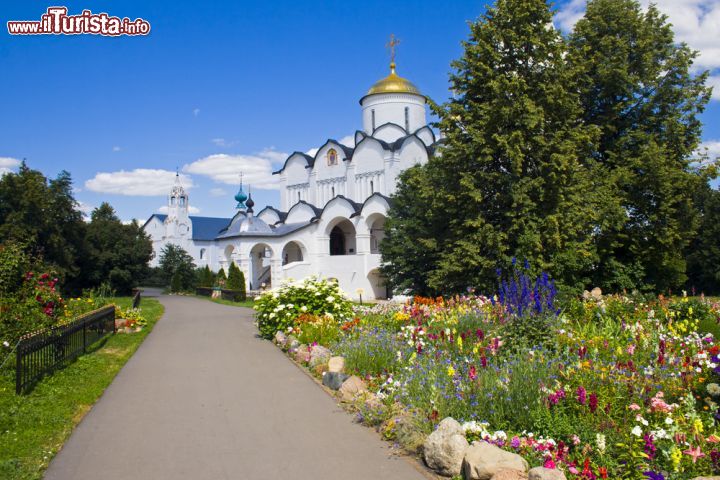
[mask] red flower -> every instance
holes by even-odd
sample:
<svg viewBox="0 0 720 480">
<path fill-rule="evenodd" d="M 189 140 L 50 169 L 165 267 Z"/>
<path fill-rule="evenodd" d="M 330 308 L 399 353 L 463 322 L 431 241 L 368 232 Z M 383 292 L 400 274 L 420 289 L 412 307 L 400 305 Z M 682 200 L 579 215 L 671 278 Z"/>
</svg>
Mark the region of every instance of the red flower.
<svg viewBox="0 0 720 480">
<path fill-rule="evenodd" d="M 606 479 L 608 478 L 607 469 L 606 467 L 599 467 L 599 472 L 600 476 L 602 479 Z"/>
<path fill-rule="evenodd" d="M 468 375 L 470 379 L 474 381 L 477 377 L 477 373 L 476 368 L 474 365 L 472 365 L 469 370 Z"/>
</svg>

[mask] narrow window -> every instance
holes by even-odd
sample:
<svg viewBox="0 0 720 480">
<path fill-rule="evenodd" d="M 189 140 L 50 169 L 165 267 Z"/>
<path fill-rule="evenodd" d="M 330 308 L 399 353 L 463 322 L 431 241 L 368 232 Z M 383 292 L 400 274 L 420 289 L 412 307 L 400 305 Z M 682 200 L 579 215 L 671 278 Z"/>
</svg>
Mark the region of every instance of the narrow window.
<svg viewBox="0 0 720 480">
<path fill-rule="evenodd" d="M 371 193 L 374 193 L 374 183 L 371 179 L 370 183 L 370 187 Z"/>
<path fill-rule="evenodd" d="M 375 110 L 373 109 L 371 110 L 372 124 L 372 130 L 374 131 L 376 127 L 374 126 L 376 125 Z"/>
<path fill-rule="evenodd" d="M 331 188 L 331 193 L 332 197 L 335 197 L 335 190 L 334 186 L 332 187 Z"/>
<path fill-rule="evenodd" d="M 301 194 L 299 190 L 297 193 L 298 201 L 302 200 L 301 199 Z"/>
<path fill-rule="evenodd" d="M 405 107 L 404 109 L 405 129 L 408 134 L 410 132 L 409 123 L 409 107 Z"/>
</svg>

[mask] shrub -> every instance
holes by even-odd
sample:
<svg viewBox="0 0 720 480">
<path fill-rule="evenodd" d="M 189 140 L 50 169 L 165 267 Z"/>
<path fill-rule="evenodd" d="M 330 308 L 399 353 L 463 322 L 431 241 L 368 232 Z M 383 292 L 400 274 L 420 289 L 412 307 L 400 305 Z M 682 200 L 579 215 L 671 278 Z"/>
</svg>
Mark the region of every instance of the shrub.
<svg viewBox="0 0 720 480">
<path fill-rule="evenodd" d="M 297 284 L 286 284 L 276 289 L 265 292 L 256 298 L 254 308 L 256 312 L 258 327 L 263 338 L 271 339 L 277 331 L 286 331 L 291 327 L 298 316 L 304 313 L 328 317 L 339 323 L 349 319 L 353 313 L 351 303 L 340 289 L 337 283 L 315 277 L 310 277 Z"/>
<path fill-rule="evenodd" d="M 239 269 L 235 263 L 231 263 L 225 288 L 229 290 L 233 290 L 239 292 L 237 301 L 244 301 L 246 297 L 246 287 L 245 280 L 243 272 Z"/>
</svg>

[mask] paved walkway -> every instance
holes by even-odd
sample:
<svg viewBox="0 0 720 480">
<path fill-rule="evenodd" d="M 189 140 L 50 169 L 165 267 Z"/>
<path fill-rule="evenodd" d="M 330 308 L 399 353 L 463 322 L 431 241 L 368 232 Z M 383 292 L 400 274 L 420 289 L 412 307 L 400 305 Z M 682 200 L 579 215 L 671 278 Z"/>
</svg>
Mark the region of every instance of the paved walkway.
<svg viewBox="0 0 720 480">
<path fill-rule="evenodd" d="M 269 342 L 257 339 L 251 310 L 219 305 L 199 298 L 159 297 L 166 308 L 165 315 L 75 431 L 65 446 L 52 462 L 45 476 L 47 480 L 121 480 L 310 479 L 415 480 L 426 478 L 407 460 L 391 456 L 387 445 L 368 429 L 352 422 L 352 417 L 341 410 L 334 401 Z"/>
</svg>

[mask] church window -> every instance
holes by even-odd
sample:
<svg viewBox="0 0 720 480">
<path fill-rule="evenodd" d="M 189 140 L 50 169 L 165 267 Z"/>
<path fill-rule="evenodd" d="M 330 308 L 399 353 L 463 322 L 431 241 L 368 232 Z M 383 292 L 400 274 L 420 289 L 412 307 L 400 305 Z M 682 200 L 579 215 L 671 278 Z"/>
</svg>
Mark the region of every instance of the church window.
<svg viewBox="0 0 720 480">
<path fill-rule="evenodd" d="M 338 161 L 337 153 L 335 149 L 330 149 L 327 154 L 327 164 L 332 166 L 333 165 L 337 165 Z"/>
<path fill-rule="evenodd" d="M 176 202 L 176 197 L 171 197 L 171 202 L 170 202 L 172 206 L 174 206 Z"/>
<path fill-rule="evenodd" d="M 301 199 L 301 193 L 299 190 L 297 193 L 297 198 L 299 202 Z"/>
<path fill-rule="evenodd" d="M 374 193 L 374 183 L 371 179 L 370 184 L 370 189 L 371 193 Z"/>
<path fill-rule="evenodd" d="M 374 131 L 376 127 L 375 110 L 373 109 L 371 110 L 372 124 L 372 130 Z"/>
<path fill-rule="evenodd" d="M 409 107 L 405 107 L 404 109 L 405 129 L 407 133 L 408 131 L 408 134 L 410 130 L 409 125 Z"/>
<path fill-rule="evenodd" d="M 335 189 L 334 187 L 335 186 L 331 187 L 331 196 L 334 197 L 335 197 Z"/>
<path fill-rule="evenodd" d="M 202 248 L 201 250 L 200 248 L 200 258 L 201 260 L 205 258 L 206 249 Z"/>
</svg>

